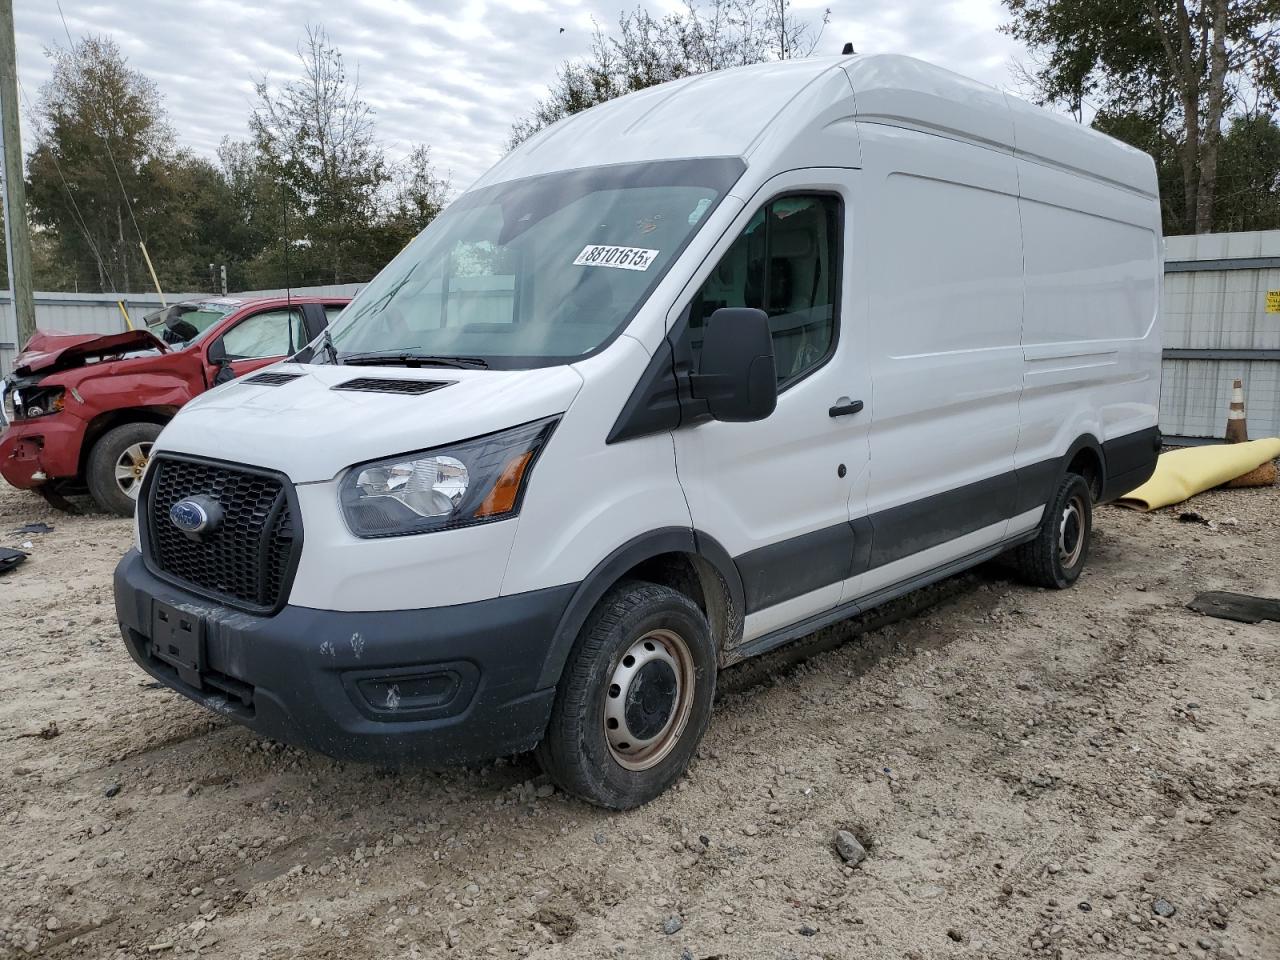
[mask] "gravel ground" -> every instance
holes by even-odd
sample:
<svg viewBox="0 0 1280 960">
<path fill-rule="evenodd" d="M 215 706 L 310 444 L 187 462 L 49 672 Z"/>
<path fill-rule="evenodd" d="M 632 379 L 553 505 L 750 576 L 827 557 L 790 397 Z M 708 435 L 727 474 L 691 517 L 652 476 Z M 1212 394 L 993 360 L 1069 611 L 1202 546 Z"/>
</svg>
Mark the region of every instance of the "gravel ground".
<svg viewBox="0 0 1280 960">
<path fill-rule="evenodd" d="M 1100 508 L 1089 570 L 1074 590 L 1054 594 L 1012 584 L 998 568 L 980 570 L 915 600 L 936 604 L 917 616 L 880 629 L 836 628 L 812 638 L 799 665 L 782 656 L 728 670 L 710 732 L 687 779 L 644 810 L 604 813 L 557 795 L 527 757 L 468 771 L 395 772 L 344 764 L 263 740 L 154 685 L 128 660 L 114 624 L 110 572 L 132 537 L 127 521 L 53 513 L 34 497 L 0 486 L 0 545 L 31 544 L 31 559 L 0 579 L 0 956 L 230 957 L 847 958 L 1178 956 L 1280 957 L 1280 625 L 1239 625 L 1194 615 L 1183 605 L 1204 588 L 1280 596 L 1280 489 L 1209 492 L 1190 504 L 1209 524 L 1178 522 L 1179 509 L 1145 515 Z M 857 868 L 846 866 L 832 845 L 836 829 L 849 830 L 869 851 Z M 10 532 L 31 520 L 54 525 L 46 535 Z"/>
</svg>

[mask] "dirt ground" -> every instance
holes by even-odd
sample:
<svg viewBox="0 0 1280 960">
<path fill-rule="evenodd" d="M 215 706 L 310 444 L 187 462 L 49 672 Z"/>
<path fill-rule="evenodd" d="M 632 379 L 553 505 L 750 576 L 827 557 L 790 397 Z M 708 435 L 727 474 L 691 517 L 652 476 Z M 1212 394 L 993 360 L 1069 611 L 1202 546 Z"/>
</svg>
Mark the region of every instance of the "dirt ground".
<svg viewBox="0 0 1280 960">
<path fill-rule="evenodd" d="M 1239 625 L 1194 615 L 1183 605 L 1205 588 L 1280 596 L 1280 490 L 1212 492 L 1188 504 L 1210 523 L 1179 523 L 1177 509 L 1145 516 L 1102 507 L 1089 568 L 1075 590 L 1055 594 L 1014 585 L 993 567 L 951 583 L 927 613 L 859 636 L 850 625 L 820 634 L 810 645 L 849 640 L 794 666 L 782 659 L 727 670 L 712 726 L 689 777 L 649 807 L 618 816 L 554 794 L 528 757 L 469 771 L 399 773 L 343 764 L 260 739 L 150 682 L 128 659 L 114 624 L 110 573 L 131 539 L 130 523 L 97 515 L 70 518 L 0 483 L 0 545 L 30 544 L 31 559 L 0 582 L 0 957 L 221 957 L 852 958 L 1177 956 L 1280 957 L 1280 624 Z M 846 868 L 832 848 L 834 829 L 851 829 L 871 852 L 857 869 Z M 11 533 L 32 520 L 54 525 L 50 534 Z"/>
</svg>

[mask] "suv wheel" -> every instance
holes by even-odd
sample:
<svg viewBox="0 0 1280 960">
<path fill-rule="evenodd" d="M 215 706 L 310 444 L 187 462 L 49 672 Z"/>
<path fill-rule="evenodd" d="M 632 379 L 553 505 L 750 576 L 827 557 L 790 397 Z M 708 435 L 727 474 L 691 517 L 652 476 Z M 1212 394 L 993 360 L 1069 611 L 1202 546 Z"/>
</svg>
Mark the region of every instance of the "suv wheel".
<svg viewBox="0 0 1280 960">
<path fill-rule="evenodd" d="M 1074 584 L 1079 577 L 1087 558 L 1092 526 L 1092 495 L 1087 479 L 1077 474 L 1069 473 L 1064 476 L 1047 506 L 1035 538 L 1012 551 L 1012 560 L 1020 576 L 1029 584 L 1055 589 L 1064 589 Z"/>
<path fill-rule="evenodd" d="M 163 428 L 159 425 L 147 422 L 136 422 L 121 425 L 108 431 L 97 440 L 89 456 L 86 471 L 86 481 L 93 499 L 105 511 L 126 517 L 133 515 L 143 476 L 154 442 Z"/>
<path fill-rule="evenodd" d="M 621 583 L 602 599 L 580 632 L 560 684 L 546 736 L 537 751 L 541 765 L 562 789 L 590 802 L 613 809 L 631 809 L 659 796 L 684 773 L 709 722 L 716 680 L 716 651 L 705 616 L 690 599 L 668 587 L 640 582 Z"/>
</svg>

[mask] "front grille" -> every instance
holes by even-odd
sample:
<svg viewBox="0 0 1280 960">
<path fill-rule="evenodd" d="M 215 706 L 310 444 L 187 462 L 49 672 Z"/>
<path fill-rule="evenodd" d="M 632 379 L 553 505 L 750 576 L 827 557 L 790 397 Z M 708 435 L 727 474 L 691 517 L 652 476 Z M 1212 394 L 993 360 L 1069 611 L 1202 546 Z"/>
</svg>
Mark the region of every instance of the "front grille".
<svg viewBox="0 0 1280 960">
<path fill-rule="evenodd" d="M 452 381 L 437 381 L 367 377 L 359 377 L 334 386 L 330 389 L 342 390 L 410 395 L 425 394 L 449 385 Z"/>
<path fill-rule="evenodd" d="M 150 560 L 157 572 L 198 592 L 260 612 L 272 610 L 283 602 L 301 542 L 286 480 L 275 473 L 199 460 L 160 455 L 155 458 L 149 478 L 144 543 Z M 177 528 L 170 519 L 170 508 L 181 499 L 198 496 L 213 498 L 222 509 L 222 518 L 212 530 L 193 537 Z"/>
</svg>

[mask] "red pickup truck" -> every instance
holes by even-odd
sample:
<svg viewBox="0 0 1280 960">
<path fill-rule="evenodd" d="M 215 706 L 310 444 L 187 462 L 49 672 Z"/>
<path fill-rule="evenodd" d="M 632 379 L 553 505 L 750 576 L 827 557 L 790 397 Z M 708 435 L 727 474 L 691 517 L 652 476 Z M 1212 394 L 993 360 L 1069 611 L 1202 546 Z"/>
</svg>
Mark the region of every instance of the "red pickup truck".
<svg viewBox="0 0 1280 960">
<path fill-rule="evenodd" d="M 306 297 L 241 299 L 223 297 L 179 303 L 146 318 L 146 328 L 105 335 L 38 332 L 15 360 L 14 372 L 0 384 L 6 428 L 0 436 L 0 475 L 15 487 L 34 490 L 56 505 L 66 507 L 65 494 L 88 491 L 103 510 L 131 516 L 151 447 L 163 426 L 183 404 L 214 385 L 275 362 L 316 338 L 349 299 Z"/>
</svg>

